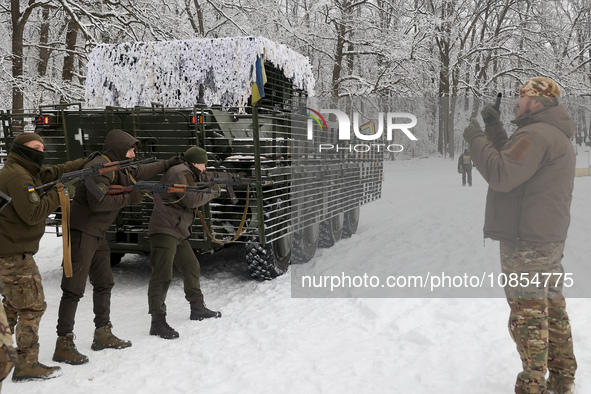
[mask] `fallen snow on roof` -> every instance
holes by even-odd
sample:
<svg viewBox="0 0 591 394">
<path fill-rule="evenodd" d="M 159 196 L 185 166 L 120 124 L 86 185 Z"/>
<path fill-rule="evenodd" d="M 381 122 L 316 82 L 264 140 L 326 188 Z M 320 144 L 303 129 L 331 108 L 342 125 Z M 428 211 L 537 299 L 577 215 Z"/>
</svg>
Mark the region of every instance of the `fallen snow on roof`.
<svg viewBox="0 0 591 394">
<path fill-rule="evenodd" d="M 252 93 L 252 83 L 256 81 L 255 60 L 261 56 L 283 72 L 285 76 L 293 80 L 294 86 L 306 92 L 309 97 L 313 95 L 314 78 L 308 58 L 283 45 L 261 37 L 233 37 L 217 39 L 198 39 L 175 41 L 143 42 L 98 45 L 89 56 L 86 84 L 86 102 L 89 107 L 118 106 L 125 107 L 150 106 L 153 101 L 168 107 L 185 107 L 197 104 L 200 84 L 204 86 L 204 100 L 207 105 L 220 105 L 224 107 L 245 106 Z"/>
</svg>

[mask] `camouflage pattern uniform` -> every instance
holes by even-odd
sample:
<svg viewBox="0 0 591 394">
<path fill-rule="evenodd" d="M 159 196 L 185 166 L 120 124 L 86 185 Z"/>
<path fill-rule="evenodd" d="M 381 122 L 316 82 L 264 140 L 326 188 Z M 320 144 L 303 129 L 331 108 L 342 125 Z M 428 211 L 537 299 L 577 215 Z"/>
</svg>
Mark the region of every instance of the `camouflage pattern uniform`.
<svg viewBox="0 0 591 394">
<path fill-rule="evenodd" d="M 19 359 L 29 363 L 37 362 L 39 347 L 39 340 L 38 331 L 41 318 L 46 309 L 46 305 L 39 271 L 31 253 L 26 253 L 18 255 L 0 258 L 0 293 L 5 296 L 3 302 L 10 330 L 16 334 L 17 349 Z"/>
<path fill-rule="evenodd" d="M 505 275 L 526 273 L 529 280 L 535 280 L 535 274 L 542 284 L 526 287 L 506 285 L 505 290 L 510 308 L 509 329 L 522 361 L 523 371 L 517 376 L 516 393 L 546 393 L 546 388 L 553 393 L 568 393 L 574 381 L 574 376 L 577 366 L 574 355 L 571 328 L 566 310 L 565 300 L 562 294 L 563 276 L 553 275 L 549 277 L 547 274 L 565 274 L 561 262 L 565 242 L 539 243 L 522 241 L 500 242 L 502 271 Z M 548 368 L 550 375 L 547 383 L 545 377 Z"/>
</svg>

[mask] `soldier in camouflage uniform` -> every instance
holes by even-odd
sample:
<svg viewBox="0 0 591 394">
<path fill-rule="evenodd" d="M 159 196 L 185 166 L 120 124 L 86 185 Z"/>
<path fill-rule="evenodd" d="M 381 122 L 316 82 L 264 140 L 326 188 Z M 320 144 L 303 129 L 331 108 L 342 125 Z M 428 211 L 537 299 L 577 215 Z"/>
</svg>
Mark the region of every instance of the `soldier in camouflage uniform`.
<svg viewBox="0 0 591 394">
<path fill-rule="evenodd" d="M 41 196 L 35 191 L 30 192 L 27 188 L 41 185 L 60 178 L 63 173 L 81 169 L 86 161 L 81 159 L 50 167 L 41 167 L 44 156 L 44 143 L 39 135 L 32 133 L 23 133 L 16 137 L 4 167 L 0 172 L 0 190 L 13 199 L 0 213 L 0 289 L 10 331 L 16 334 L 17 352 L 17 360 L 12 378 L 15 381 L 50 379 L 59 375 L 60 367 L 48 367 L 38 362 L 39 342 L 38 331 L 40 320 L 46 308 L 40 273 L 32 256 L 39 250 L 39 242 L 45 231 L 45 218 L 59 207 L 59 197 L 55 188 Z"/>
<path fill-rule="evenodd" d="M 564 106 L 559 103 L 560 89 L 554 80 L 544 77 L 535 77 L 526 82 L 520 90 L 520 98 L 515 102 L 517 118 L 512 121 L 518 128 L 509 139 L 500 121 L 500 113 L 489 103 L 481 112 L 486 127 L 483 133 L 475 118 L 463 133 L 468 144 L 473 162 L 489 185 L 484 230 L 485 237 L 500 241 L 501 264 L 504 275 L 521 278 L 522 274 L 532 282 L 528 287 L 522 287 L 524 282 L 508 281 L 505 291 L 510 308 L 509 329 L 522 361 L 523 370 L 518 376 L 515 386 L 515 393 L 572 394 L 577 366 L 574 354 L 570 324 L 562 291 L 563 277 L 549 275 L 565 273 L 561 263 L 569 223 L 575 168 L 575 154 L 570 140 L 575 135 L 575 125 Z"/>
</svg>

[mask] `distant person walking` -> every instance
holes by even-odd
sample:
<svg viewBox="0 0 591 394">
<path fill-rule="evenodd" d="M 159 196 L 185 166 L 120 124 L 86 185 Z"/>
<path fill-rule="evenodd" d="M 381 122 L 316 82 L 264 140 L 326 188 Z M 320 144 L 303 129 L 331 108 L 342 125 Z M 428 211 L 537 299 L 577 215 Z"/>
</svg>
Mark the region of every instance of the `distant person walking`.
<svg viewBox="0 0 591 394">
<path fill-rule="evenodd" d="M 510 332 L 521 358 L 523 370 L 517 377 L 515 392 L 521 394 L 544 393 L 572 393 L 577 365 L 573 351 L 571 328 L 562 291 L 564 270 L 561 263 L 570 220 L 570 213 L 575 171 L 575 154 L 571 141 L 575 134 L 575 124 L 563 104 L 559 104 L 561 93 L 556 81 L 546 77 L 535 77 L 526 82 L 520 89 L 520 98 L 515 102 L 516 118 L 512 121 L 518 128 L 509 138 L 500 121 L 500 113 L 490 103 L 480 112 L 486 125 L 484 134 L 475 118 L 462 134 L 470 147 L 471 157 L 476 167 L 489 185 L 486 207 L 484 230 L 485 237 L 500 241 L 502 272 L 508 276 L 531 279 L 530 285 L 506 285 L 505 291 L 511 311 L 509 323 Z M 536 277 L 543 278 L 550 274 L 559 279 L 535 283 Z M 546 380 L 547 370 L 550 377 Z"/>
<path fill-rule="evenodd" d="M 458 171 L 462 176 L 462 186 L 466 186 L 466 180 L 470 186 L 472 186 L 472 170 L 473 164 L 470 155 L 469 149 L 465 149 L 463 153 L 460 156 L 458 162 Z"/>
</svg>

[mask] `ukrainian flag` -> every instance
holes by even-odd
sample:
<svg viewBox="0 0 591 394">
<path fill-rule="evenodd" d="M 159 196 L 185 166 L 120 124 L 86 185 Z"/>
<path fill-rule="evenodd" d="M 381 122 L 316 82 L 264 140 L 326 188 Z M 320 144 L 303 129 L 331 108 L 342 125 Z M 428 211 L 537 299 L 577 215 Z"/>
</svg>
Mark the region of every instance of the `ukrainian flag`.
<svg viewBox="0 0 591 394">
<path fill-rule="evenodd" d="M 256 79 L 252 86 L 252 98 L 251 102 L 253 106 L 262 98 L 265 97 L 264 84 L 266 84 L 267 80 L 266 74 L 264 66 L 262 57 L 258 57 L 255 63 L 256 75 Z"/>
</svg>

